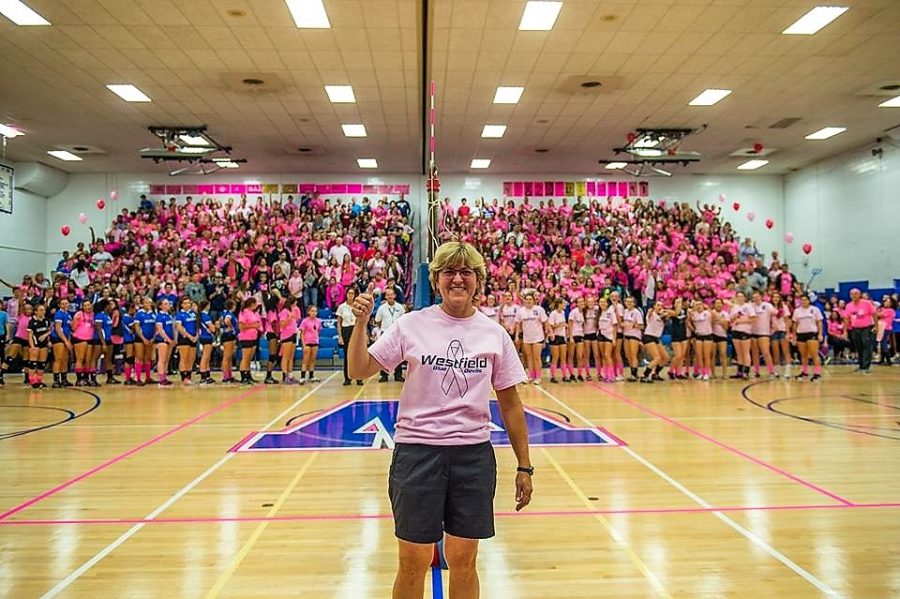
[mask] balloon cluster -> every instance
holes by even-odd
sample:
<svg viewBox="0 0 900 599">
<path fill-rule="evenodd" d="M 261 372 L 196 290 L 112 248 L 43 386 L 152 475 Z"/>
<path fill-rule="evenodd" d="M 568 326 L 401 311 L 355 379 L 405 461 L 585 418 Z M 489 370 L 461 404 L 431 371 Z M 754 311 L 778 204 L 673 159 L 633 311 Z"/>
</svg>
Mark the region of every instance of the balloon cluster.
<svg viewBox="0 0 900 599">
<path fill-rule="evenodd" d="M 813 250 L 813 244 L 806 242 L 801 248 L 805 255 L 809 255 Z M 784 236 L 784 241 L 788 244 L 792 244 L 795 238 L 792 232 L 787 232 Z M 764 222 L 766 228 L 770 230 L 775 226 L 775 221 L 771 218 L 767 218 Z M 747 221 L 754 222 L 757 216 L 755 212 L 751 211 L 746 214 Z M 741 205 L 738 201 L 732 202 L 732 207 L 735 212 L 740 211 Z M 718 198 L 719 202 L 724 204 L 726 200 L 725 194 L 719 194 Z M 754 147 L 755 152 L 759 152 L 763 149 L 761 144 L 757 143 Z"/>
<path fill-rule="evenodd" d="M 103 211 L 107 205 L 105 198 L 98 198 L 95 203 L 97 209 Z M 71 234 L 71 227 L 68 225 L 64 225 L 60 227 L 60 233 L 65 237 Z M 86 224 L 88 221 L 88 215 L 83 212 L 78 215 L 78 221 L 82 224 Z M 118 194 L 116 190 L 112 190 L 109 195 L 109 200 L 115 202 L 118 198 Z"/>
</svg>

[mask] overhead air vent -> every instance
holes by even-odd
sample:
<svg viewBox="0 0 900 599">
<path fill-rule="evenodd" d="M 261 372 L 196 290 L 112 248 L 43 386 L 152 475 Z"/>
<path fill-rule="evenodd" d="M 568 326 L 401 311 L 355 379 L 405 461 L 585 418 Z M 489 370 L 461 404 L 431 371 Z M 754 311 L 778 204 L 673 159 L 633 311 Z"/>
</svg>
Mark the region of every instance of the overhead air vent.
<svg viewBox="0 0 900 599">
<path fill-rule="evenodd" d="M 572 76 L 564 78 L 557 87 L 557 91 L 569 94 L 585 94 L 596 95 L 610 93 L 618 89 L 622 83 L 622 77 L 605 76 L 597 75 L 583 75 L 579 76 Z"/>
<path fill-rule="evenodd" d="M 768 126 L 769 129 L 785 129 L 797 123 L 802 120 L 800 117 L 787 117 L 775 122 Z"/>
<path fill-rule="evenodd" d="M 764 147 L 763 149 L 757 152 L 752 146 L 740 148 L 730 153 L 730 156 L 739 157 L 758 157 L 771 155 L 779 150 L 776 148 Z"/>
<path fill-rule="evenodd" d="M 20 163 L 16 165 L 14 184 L 16 189 L 26 191 L 45 198 L 56 196 L 67 186 L 69 174 L 60 170 L 40 163 Z"/>
<path fill-rule="evenodd" d="M 263 93 L 278 92 L 285 89 L 285 85 L 279 76 L 274 73 L 225 73 L 221 75 L 221 79 L 227 88 L 233 91 L 244 93 Z"/>
<path fill-rule="evenodd" d="M 286 152 L 291 155 L 306 156 L 320 156 L 326 154 L 324 148 L 318 146 L 306 145 L 299 145 L 287 148 Z"/>
<path fill-rule="evenodd" d="M 900 80 L 881 80 L 865 87 L 857 92 L 856 95 L 861 96 L 894 97 L 900 94 Z"/>
<path fill-rule="evenodd" d="M 64 150 L 76 155 L 93 154 L 106 154 L 106 151 L 98 147 L 87 144 L 76 144 L 72 145 L 57 145 L 56 149 Z"/>
</svg>

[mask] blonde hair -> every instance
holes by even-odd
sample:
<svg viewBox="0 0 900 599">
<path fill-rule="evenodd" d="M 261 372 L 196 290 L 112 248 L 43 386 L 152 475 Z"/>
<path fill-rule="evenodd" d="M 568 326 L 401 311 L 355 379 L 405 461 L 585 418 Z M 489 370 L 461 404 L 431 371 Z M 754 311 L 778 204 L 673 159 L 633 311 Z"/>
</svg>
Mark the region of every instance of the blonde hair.
<svg viewBox="0 0 900 599">
<path fill-rule="evenodd" d="M 456 241 L 444 242 L 438 247 L 429 266 L 429 278 L 433 289 L 438 290 L 438 279 L 441 271 L 450 268 L 469 268 L 476 272 L 477 286 L 480 290 L 486 279 L 487 273 L 484 258 L 475 247 L 468 243 Z"/>
</svg>

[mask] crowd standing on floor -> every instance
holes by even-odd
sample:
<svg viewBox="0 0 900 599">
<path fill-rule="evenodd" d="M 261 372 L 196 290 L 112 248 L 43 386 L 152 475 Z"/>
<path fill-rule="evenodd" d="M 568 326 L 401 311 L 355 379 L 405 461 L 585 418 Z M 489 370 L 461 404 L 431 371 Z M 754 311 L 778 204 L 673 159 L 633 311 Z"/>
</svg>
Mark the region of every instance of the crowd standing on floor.
<svg viewBox="0 0 900 599">
<path fill-rule="evenodd" d="M 285 385 L 314 381 L 322 309 L 335 313 L 339 343 L 345 344 L 356 321 L 349 307 L 358 293 L 370 290 L 380 301 L 373 319 L 373 336 L 393 325 L 408 310 L 412 233 L 409 203 L 404 199 L 333 201 L 316 196 L 278 201 L 218 200 L 153 202 L 142 196 L 138 211 L 121 210 L 103 237 L 64 253 L 50 279 L 39 272 L 16 285 L 0 279 L 13 292 L 0 311 L 2 366 L 0 377 L 21 363 L 27 384 L 42 389 L 44 369 L 51 365 L 54 387 L 78 385 L 118 384 L 120 374 L 126 385 L 171 385 L 170 372 L 179 372 L 182 384 L 190 384 L 197 370 L 200 384 L 212 384 L 211 367 L 220 363 L 223 383 L 253 383 L 252 366 L 261 341 L 268 348 L 265 382 L 273 385 L 277 368 Z M 881 364 L 890 364 L 895 348 L 896 294 L 877 305 L 856 289 L 848 301 L 816 298 L 773 251 L 767 260 L 750 238 L 739 239 L 717 206 L 659 203 L 641 199 L 532 201 L 462 200 L 458 209 L 446 198 L 440 207 L 439 239 L 471 242 L 488 260 L 488 281 L 477 299 L 480 310 L 504 326 L 515 342 L 532 382 L 539 383 L 548 358 L 550 382 L 627 380 L 649 383 L 668 379 L 725 379 L 730 363 L 736 367 L 732 378 L 791 376 L 794 363 L 799 365 L 798 379 L 820 380 L 822 361 L 857 359 L 860 373 L 868 373 L 876 350 Z M 303 347 L 299 379 L 294 377 L 296 347 Z M 401 365 L 392 378 L 403 381 Z M 353 384 L 344 367 L 344 385 Z"/>
</svg>

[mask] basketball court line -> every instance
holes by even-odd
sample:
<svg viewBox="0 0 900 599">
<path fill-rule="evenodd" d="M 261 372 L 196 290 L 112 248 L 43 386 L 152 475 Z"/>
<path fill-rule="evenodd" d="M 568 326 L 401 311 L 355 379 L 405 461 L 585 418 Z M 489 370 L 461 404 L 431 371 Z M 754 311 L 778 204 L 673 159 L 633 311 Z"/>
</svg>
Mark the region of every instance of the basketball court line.
<svg viewBox="0 0 900 599">
<path fill-rule="evenodd" d="M 271 520 L 267 520 L 260 523 L 210 590 L 205 594 L 205 599 L 216 599 L 231 577 L 252 549 L 267 527 Z M 269 510 L 268 517 L 273 517 L 281 508 L 314 461 L 318 454 L 314 452 L 309 457 Z"/>
<path fill-rule="evenodd" d="M 715 511 L 728 512 L 845 510 L 878 509 L 893 509 L 900 508 L 900 502 L 887 502 L 883 503 L 827 504 L 751 506 L 672 507 L 615 509 L 598 507 L 587 510 L 553 510 L 518 512 L 507 511 L 495 512 L 495 517 L 502 518 L 569 517 L 590 516 L 595 514 L 610 515 L 635 515 L 706 513 Z M 291 514 L 271 517 L 261 516 L 159 518 L 152 518 L 39 519 L 7 520 L 0 523 L 0 527 L 23 526 L 88 525 L 101 525 L 105 526 L 142 523 L 168 525 L 236 523 L 247 523 L 267 521 L 299 522 L 314 521 L 341 521 L 390 519 L 393 515 L 389 513 L 373 514 L 357 514 Z"/>
<path fill-rule="evenodd" d="M 829 597 L 842 597 L 839 593 L 825 583 L 744 527 L 720 511 L 713 509 L 709 503 L 675 479 L 636 452 L 630 446 L 623 446 L 622 450 L 702 507 L 709 509 L 710 513 L 772 557 L 814 586 Z M 555 402 L 586 423 L 591 423 L 588 419 L 573 408 L 538 385 L 540 391 Z M 849 502 L 846 507 L 854 507 Z"/>
<path fill-rule="evenodd" d="M 147 522 L 140 522 L 133 526 L 79 567 L 42 596 L 42 599 L 49 599 L 64 591 L 74 582 L 104 558 L 147 525 Z M 222 458 L 200 475 L 177 492 L 146 516 L 146 520 L 151 520 L 167 509 L 237 454 L 227 453 Z M 296 408 L 338 374 L 335 372 L 305 394 L 298 400 L 270 421 L 264 428 L 269 428 L 279 421 L 290 412 Z M 231 403 L 237 401 L 264 387 L 260 386 L 231 401 Z"/>
<path fill-rule="evenodd" d="M 647 580 L 658 596 L 664 599 L 672 599 L 664 585 L 632 548 L 618 530 L 614 527 L 599 513 L 595 512 L 593 516 L 603 527 L 614 541 L 624 552 L 635 567 Z M 541 448 L 541 453 L 550 463 L 584 505 L 590 508 L 592 503 L 588 497 L 567 472 L 552 456 L 546 448 Z"/>
<path fill-rule="evenodd" d="M 263 386 L 257 386 L 233 399 L 223 403 L 213 409 L 203 413 L 168 430 L 92 468 L 87 471 L 22 503 L 1 513 L 0 517 L 1 521 L 34 505 L 115 464 L 122 461 L 146 448 L 159 442 L 178 432 L 187 428 L 198 422 L 239 402 L 264 388 Z"/>
<path fill-rule="evenodd" d="M 771 464 L 688 426 L 672 418 L 643 405 L 623 395 L 605 388 L 592 382 L 590 385 L 605 394 L 668 423 L 694 436 L 709 442 L 736 455 L 792 480 L 797 483 L 815 492 L 828 497 L 848 506 L 853 505 L 851 501 L 827 490 L 787 471 Z"/>
</svg>

